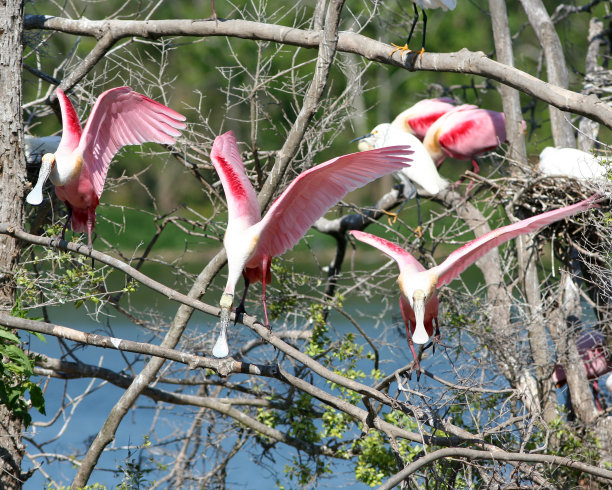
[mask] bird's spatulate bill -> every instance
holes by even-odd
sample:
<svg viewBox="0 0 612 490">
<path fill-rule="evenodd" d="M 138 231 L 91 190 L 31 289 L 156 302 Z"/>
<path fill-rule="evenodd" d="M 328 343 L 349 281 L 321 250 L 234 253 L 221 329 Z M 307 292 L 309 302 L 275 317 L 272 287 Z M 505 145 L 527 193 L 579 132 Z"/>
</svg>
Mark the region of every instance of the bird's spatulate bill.
<svg viewBox="0 0 612 490">
<path fill-rule="evenodd" d="M 412 337 L 413 342 L 417 344 L 424 344 L 428 341 L 429 337 L 424 325 L 425 307 L 425 297 L 422 291 L 417 290 L 414 294 L 413 299 L 413 306 L 416 322 L 416 327 Z"/>
<path fill-rule="evenodd" d="M 223 293 L 220 303 L 221 310 L 220 319 L 220 333 L 212 352 L 214 357 L 219 358 L 227 357 L 229 353 L 229 348 L 227 340 L 227 329 L 229 325 L 232 304 L 233 304 L 233 294 Z"/>
<path fill-rule="evenodd" d="M 228 356 L 229 352 L 229 348 L 227 340 L 227 329 L 229 322 L 229 310 L 223 309 L 221 315 L 221 322 L 220 320 L 221 330 L 219 336 L 213 348 L 212 352 L 214 357 L 219 358 L 223 358 Z"/>
<path fill-rule="evenodd" d="M 45 183 L 49 176 L 53 165 L 52 160 L 45 158 L 43 158 L 41 166 L 39 173 L 38 180 L 35 186 L 27 196 L 26 198 L 26 202 L 32 205 L 38 205 L 42 203 L 43 197 L 42 191 Z"/>
</svg>

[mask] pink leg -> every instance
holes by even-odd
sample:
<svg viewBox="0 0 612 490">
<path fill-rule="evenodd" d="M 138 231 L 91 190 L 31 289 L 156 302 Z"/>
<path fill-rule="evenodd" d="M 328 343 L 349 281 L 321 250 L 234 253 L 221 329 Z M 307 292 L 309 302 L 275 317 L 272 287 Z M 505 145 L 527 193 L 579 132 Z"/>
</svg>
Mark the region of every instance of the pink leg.
<svg viewBox="0 0 612 490">
<path fill-rule="evenodd" d="M 88 209 L 88 214 L 87 226 L 88 240 L 88 246 L 90 254 L 93 250 L 92 239 L 92 234 L 94 226 L 95 220 L 95 210 Z M 91 266 L 94 270 L 95 263 L 93 256 Z"/>
<path fill-rule="evenodd" d="M 599 398 L 599 393 L 598 382 L 596 379 L 593 383 L 592 388 L 596 405 L 598 411 L 602 412 L 603 410 L 600 399 Z"/>
<path fill-rule="evenodd" d="M 91 252 L 93 248 L 92 241 L 92 234 L 94 226 L 95 220 L 95 212 L 90 209 L 88 211 L 87 229 L 88 237 L 88 245 L 90 252 Z"/>
<path fill-rule="evenodd" d="M 270 325 L 267 312 L 266 297 L 266 278 L 267 270 L 269 262 L 269 258 L 264 255 L 262 262 L 263 277 L 262 278 L 263 289 L 262 296 L 262 300 L 264 311 L 265 321 L 265 325 L 270 331 L 271 329 Z"/>
<path fill-rule="evenodd" d="M 476 159 L 472 159 L 473 171 L 475 173 L 479 173 L 480 170 L 479 167 L 478 163 Z"/>
<path fill-rule="evenodd" d="M 414 358 L 414 365 L 413 370 L 416 370 L 417 374 L 417 383 L 420 379 L 420 364 L 418 358 L 418 357 L 414 348 L 414 344 L 409 334 L 408 336 L 408 344 Z M 410 375 L 409 373 L 409 377 L 410 379 Z"/>
<path fill-rule="evenodd" d="M 432 340 L 432 353 L 435 354 L 435 351 L 436 345 L 440 343 L 441 339 L 441 335 L 437 318 L 434 318 L 435 324 L 436 327 L 434 336 Z"/>
</svg>

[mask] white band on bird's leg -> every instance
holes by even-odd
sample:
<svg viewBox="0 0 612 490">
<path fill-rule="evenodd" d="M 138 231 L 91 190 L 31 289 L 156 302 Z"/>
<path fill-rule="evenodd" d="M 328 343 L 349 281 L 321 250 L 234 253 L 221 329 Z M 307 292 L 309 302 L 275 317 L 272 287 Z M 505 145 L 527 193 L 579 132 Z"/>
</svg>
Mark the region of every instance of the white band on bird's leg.
<svg viewBox="0 0 612 490">
<path fill-rule="evenodd" d="M 231 308 L 233 304 L 233 294 L 227 293 L 223 293 L 223 294 L 220 301 L 220 307 L 223 309 L 231 309 Z"/>
</svg>

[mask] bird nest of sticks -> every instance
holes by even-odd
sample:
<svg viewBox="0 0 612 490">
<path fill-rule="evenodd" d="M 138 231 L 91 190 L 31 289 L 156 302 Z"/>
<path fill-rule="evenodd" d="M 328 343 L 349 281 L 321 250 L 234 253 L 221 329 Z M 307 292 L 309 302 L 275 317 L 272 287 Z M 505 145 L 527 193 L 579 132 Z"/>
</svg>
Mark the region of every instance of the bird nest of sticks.
<svg viewBox="0 0 612 490">
<path fill-rule="evenodd" d="M 503 202 L 513 207 L 514 215 L 521 219 L 577 203 L 597 193 L 602 196 L 598 203 L 599 210 L 573 216 L 547 226 L 538 232 L 541 238 L 555 243 L 555 253 L 561 260 L 565 260 L 572 249 L 600 264 L 607 264 L 612 253 L 612 227 L 607 216 L 611 208 L 612 181 L 596 180 L 590 181 L 564 177 L 552 177 L 544 176 L 533 168 L 521 166 L 520 171 L 511 176 L 507 176 L 496 179 L 482 179 L 481 181 L 489 184 L 497 191 Z"/>
</svg>

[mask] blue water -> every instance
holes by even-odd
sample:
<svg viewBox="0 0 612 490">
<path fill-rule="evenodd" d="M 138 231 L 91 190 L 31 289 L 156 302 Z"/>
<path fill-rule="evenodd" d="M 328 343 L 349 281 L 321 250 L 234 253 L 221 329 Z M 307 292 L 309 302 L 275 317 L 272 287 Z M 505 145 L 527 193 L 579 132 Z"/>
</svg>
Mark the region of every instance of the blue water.
<svg viewBox="0 0 612 490">
<path fill-rule="evenodd" d="M 82 452 L 96 435 L 123 390 L 100 380 L 78 379 L 68 381 L 51 379 L 45 387 L 47 417 L 32 411 L 35 423 L 47 423 L 57 412 L 65 393 L 76 399 L 88 388 L 88 395 L 70 407 L 50 427 L 32 426 L 27 433 L 39 444 L 62 435 L 44 447 L 44 452 L 83 457 Z M 113 488 L 123 480 L 118 468 L 125 467 L 127 460 L 142 461 L 146 468 L 154 467 L 156 463 L 171 463 L 166 459 L 155 455 L 155 451 L 142 451 L 137 448 L 149 436 L 153 446 L 166 442 L 189 428 L 200 408 L 161 404 L 163 410 L 156 412 L 156 405 L 151 399 L 141 396 L 135 408 L 124 418 L 114 441 L 103 455 L 89 481 Z M 265 458 L 256 461 L 253 455 L 260 450 L 256 445 L 254 452 L 245 449 L 232 459 L 228 467 L 227 487 L 231 489 L 275 489 L 277 480 L 293 488 L 283 470 L 297 452 L 292 448 L 279 444 Z M 139 341 L 151 341 L 151 337 L 112 310 L 107 311 L 114 316 L 108 323 L 104 315 L 99 316 L 97 322 L 88 315 L 84 308 L 76 309 L 71 304 L 49 309 L 51 321 L 84 331 Z M 381 368 L 388 374 L 405 365 L 412 357 L 405 340 L 403 324 L 399 324 L 399 309 L 396 304 L 381 320 L 377 330 L 372 322 L 367 332 L 380 346 Z M 422 363 L 423 368 L 454 382 L 459 371 L 467 372 L 473 366 L 456 357 L 451 349 L 442 349 L 433 356 L 429 350 Z M 83 362 L 116 370 L 126 365 L 125 358 L 134 359 L 133 354 L 78 345 L 75 355 Z M 317 488 L 370 488 L 355 481 L 353 465 L 335 460 L 332 475 L 317 484 Z M 57 485 L 69 485 L 77 471 L 69 461 L 46 463 L 43 458 L 37 458 L 43 469 Z M 56 338 L 48 337 L 45 344 L 32 335 L 31 350 L 59 358 L 63 352 Z M 368 347 L 354 327 L 339 314 L 332 312 L 329 319 L 338 336 L 352 331 L 359 342 Z M 191 333 L 205 331 L 215 327 L 215 320 L 197 312 L 192 318 L 188 327 Z M 375 317 L 380 307 L 374 301 L 344 305 L 353 315 L 362 312 Z M 176 308 L 168 302 L 156 299 L 148 307 L 161 310 L 165 323 L 170 321 Z M 199 452 L 192 465 L 202 473 L 213 467 L 212 455 Z M 238 324 L 230 337 L 230 347 L 235 350 L 244 339 L 237 334 L 246 332 L 249 339 L 255 335 Z M 25 488 L 44 488 L 48 481 L 41 472 L 36 472 Z M 164 476 L 164 470 L 145 474 L 141 488 L 146 488 L 155 480 Z M 430 393 L 433 406 L 449 405 L 443 395 Z M 428 387 L 440 385 L 423 376 L 420 387 L 427 391 Z M 443 343 L 453 346 L 448 330 L 442 325 Z M 329 391 L 329 387 L 322 379 L 315 376 L 313 383 Z M 245 375 L 234 375 L 228 380 L 233 383 L 248 379 Z M 490 388 L 507 388 L 503 381 L 491 381 Z M 235 437 L 230 435 L 221 445 L 228 450 Z M 357 366 L 369 372 L 371 361 L 364 361 Z M 174 391 L 177 385 L 158 385 L 163 389 Z M 142 362 L 133 366 L 133 372 L 139 373 L 143 366 Z M 30 454 L 39 453 L 29 442 L 27 449 Z M 24 470 L 32 466 L 30 461 L 24 460 Z M 414 375 L 409 387 L 417 388 Z M 469 345 L 469 339 L 461 339 L 464 346 Z M 195 394 L 197 386 L 185 391 Z M 362 320 L 362 328 L 369 322 Z M 147 292 L 147 299 L 154 296 Z M 112 323 L 112 331 L 106 326 Z M 283 367 L 289 368 L 287 360 Z"/>
<path fill-rule="evenodd" d="M 35 423 L 46 423 L 58 412 L 65 390 L 69 397 L 77 398 L 88 388 L 89 394 L 73 406 L 69 406 L 51 427 L 32 426 L 26 435 L 39 444 L 61 435 L 56 441 L 44 446 L 44 452 L 83 457 L 82 451 L 93 439 L 124 390 L 99 380 L 77 379 L 68 381 L 51 378 L 45 388 L 45 395 L 47 416 L 32 412 Z M 167 404 L 157 420 L 154 401 L 141 395 L 135 408 L 125 417 L 117 432 L 115 440 L 103 455 L 89 481 L 113 488 L 121 482 L 121 475 L 115 471 L 126 464 L 126 460 L 144 458 L 146 467 L 151 467 L 150 454 L 137 449 L 150 434 L 155 420 L 155 437 L 151 436 L 152 444 L 171 437 L 176 433 L 188 430 L 199 407 L 173 406 L 170 411 Z M 276 480 L 287 483 L 283 470 L 297 451 L 279 444 L 271 453 L 275 459 L 254 460 L 247 450 L 233 458 L 228 469 L 228 488 L 268 489 L 276 487 Z M 88 332 L 141 341 L 151 341 L 150 337 L 111 310 L 112 334 L 107 327 L 104 315 L 99 315 L 99 323 L 89 317 L 84 308 L 76 309 L 70 305 L 50 309 L 50 321 Z M 387 373 L 404 365 L 412 357 L 401 332 L 403 326 L 385 331 L 385 339 L 393 348 L 381 348 L 382 367 Z M 115 370 L 125 364 L 124 356 L 132 360 L 134 355 L 121 353 L 117 351 L 78 345 L 75 354 L 81 361 Z M 318 488 L 370 488 L 355 481 L 352 465 L 337 461 L 333 467 L 333 476 L 322 481 Z M 58 485 L 69 485 L 76 471 L 70 461 L 46 463 L 43 458 L 37 458 L 43 469 Z M 63 352 L 56 338 L 48 337 L 46 343 L 31 335 L 31 350 L 59 358 Z M 331 313 L 331 321 L 338 334 L 353 330 L 359 342 L 362 338 L 343 317 L 336 313 Z M 189 323 L 189 329 L 205 329 L 214 328 L 216 321 L 201 314 L 196 314 Z M 26 484 L 26 488 L 44 488 L 48 482 L 42 472 L 37 472 Z M 143 487 L 166 473 L 162 471 L 144 475 L 145 483 Z M 212 469 L 205 456 L 194 465 L 205 471 Z M 175 310 L 165 303 L 164 316 L 169 322 Z M 358 308 L 375 313 L 376 305 L 362 304 Z M 397 319 L 398 311 L 393 311 L 394 318 L 383 318 L 382 326 Z M 40 452 L 28 443 L 28 453 L 33 454 Z M 234 375 L 229 379 L 232 383 L 246 376 Z M 140 363 L 133 366 L 134 372 L 139 372 L 144 366 Z M 174 390 L 177 386 L 159 385 L 161 389 Z M 316 384 L 329 390 L 320 378 L 315 380 Z M 231 347 L 237 348 L 236 339 L 230 338 Z M 31 461 L 24 461 L 24 469 L 31 468 Z M 425 368 L 430 369 L 428 358 L 422 363 Z M 378 332 L 367 332 L 375 337 L 383 331 Z M 364 367 L 371 368 L 371 362 L 365 362 Z M 66 342 L 71 347 L 76 345 L 71 342 Z M 163 459 L 155 462 L 169 462 Z"/>
</svg>

